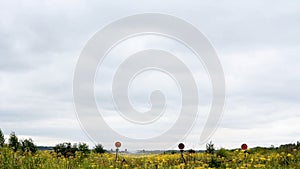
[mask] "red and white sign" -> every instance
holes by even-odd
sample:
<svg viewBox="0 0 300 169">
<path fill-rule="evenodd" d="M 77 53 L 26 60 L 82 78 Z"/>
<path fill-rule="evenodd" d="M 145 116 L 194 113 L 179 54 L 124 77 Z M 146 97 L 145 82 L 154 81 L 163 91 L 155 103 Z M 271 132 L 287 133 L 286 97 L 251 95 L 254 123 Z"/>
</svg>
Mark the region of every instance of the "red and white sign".
<svg viewBox="0 0 300 169">
<path fill-rule="evenodd" d="M 115 146 L 118 148 L 121 147 L 121 142 L 115 142 Z"/>
<path fill-rule="evenodd" d="M 247 143 L 246 145 L 245 143 L 241 145 L 242 150 L 247 150 L 248 148 Z"/>
</svg>

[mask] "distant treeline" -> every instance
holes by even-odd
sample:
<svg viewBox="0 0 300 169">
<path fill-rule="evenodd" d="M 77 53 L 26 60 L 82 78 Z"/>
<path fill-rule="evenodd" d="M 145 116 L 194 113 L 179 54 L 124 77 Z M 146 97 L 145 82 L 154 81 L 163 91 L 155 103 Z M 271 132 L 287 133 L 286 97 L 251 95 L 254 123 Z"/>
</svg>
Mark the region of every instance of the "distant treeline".
<svg viewBox="0 0 300 169">
<path fill-rule="evenodd" d="M 39 150 L 45 150 L 52 151 L 56 152 L 59 156 L 69 157 L 74 156 L 79 153 L 83 154 L 87 154 L 91 152 L 98 153 L 105 153 L 106 151 L 101 144 L 96 144 L 91 150 L 86 143 L 76 143 L 72 144 L 68 142 L 56 144 L 54 147 L 42 146 L 36 146 L 31 138 L 19 140 L 14 131 L 11 133 L 8 139 L 8 142 L 6 143 L 2 130 L 0 128 L 0 148 L 5 147 L 11 148 L 13 151 L 30 152 L 34 153 Z M 264 153 L 270 151 L 291 152 L 296 149 L 300 149 L 300 143 L 298 140 L 297 143 L 292 143 L 281 145 L 277 147 L 272 146 L 268 147 L 256 147 L 246 150 L 248 154 L 255 153 Z M 215 150 L 214 144 L 210 141 L 206 146 L 206 150 L 196 150 L 190 149 L 185 152 L 192 153 L 196 153 L 205 152 L 211 154 L 215 153 L 219 156 L 225 156 L 227 150 L 224 148 L 218 149 L 220 150 Z M 141 150 L 137 153 L 153 154 L 151 153 L 158 154 L 173 154 L 180 152 L 177 150 L 167 150 L 169 151 L 157 150 L 149 151 Z M 238 149 L 232 149 L 228 151 L 234 151 Z"/>
<path fill-rule="evenodd" d="M 47 150 L 56 152 L 59 156 L 69 157 L 70 156 L 74 156 L 77 154 L 75 153 L 87 154 L 91 152 L 92 151 L 95 153 L 105 153 L 106 151 L 101 144 L 97 144 L 93 149 L 89 149 L 89 146 L 85 143 L 76 143 L 72 144 L 67 142 L 63 143 L 60 143 L 53 147 L 41 146 L 37 146 L 31 138 L 19 140 L 19 139 L 15 133 L 16 132 L 11 133 L 8 139 L 8 142 L 6 143 L 2 130 L 0 128 L 0 148 L 6 147 L 11 149 L 15 152 L 20 151 L 24 153 L 27 152 L 35 153 L 39 150 Z"/>
</svg>

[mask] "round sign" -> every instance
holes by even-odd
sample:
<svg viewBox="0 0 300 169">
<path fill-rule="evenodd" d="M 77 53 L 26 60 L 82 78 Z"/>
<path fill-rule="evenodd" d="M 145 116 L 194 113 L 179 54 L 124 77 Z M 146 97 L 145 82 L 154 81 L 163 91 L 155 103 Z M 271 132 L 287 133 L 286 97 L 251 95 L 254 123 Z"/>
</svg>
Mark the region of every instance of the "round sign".
<svg viewBox="0 0 300 169">
<path fill-rule="evenodd" d="M 115 146 L 118 148 L 121 147 L 121 142 L 115 142 Z"/>
<path fill-rule="evenodd" d="M 247 144 L 242 144 L 241 146 L 242 150 L 247 150 L 248 147 Z"/>
<path fill-rule="evenodd" d="M 184 149 L 185 145 L 182 143 L 181 142 L 178 146 L 179 149 L 182 150 Z"/>
</svg>

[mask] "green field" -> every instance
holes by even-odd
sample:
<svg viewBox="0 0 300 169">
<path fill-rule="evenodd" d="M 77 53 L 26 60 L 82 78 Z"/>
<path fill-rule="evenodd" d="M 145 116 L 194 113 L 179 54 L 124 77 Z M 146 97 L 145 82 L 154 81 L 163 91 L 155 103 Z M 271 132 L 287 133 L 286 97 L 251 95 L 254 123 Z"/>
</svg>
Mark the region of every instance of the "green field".
<svg viewBox="0 0 300 169">
<path fill-rule="evenodd" d="M 234 150 L 224 150 L 226 149 L 217 150 L 213 153 L 198 152 L 194 153 L 185 152 L 184 157 L 186 161 L 186 165 L 182 159 L 180 153 L 152 154 L 146 155 L 120 154 L 117 161 L 114 153 L 108 153 L 100 154 L 91 152 L 87 153 L 84 153 L 80 151 L 75 152 L 74 156 L 65 157 L 59 153 L 52 151 L 38 151 L 35 153 L 18 151 L 14 152 L 11 148 L 7 147 L 0 148 L 0 169 L 7 169 L 13 168 L 18 169 L 55 169 L 104 168 L 149 168 L 153 169 L 158 168 L 218 168 L 267 168 L 271 169 L 276 168 L 300 168 L 300 153 L 298 149 L 266 149 L 262 148 L 253 150 L 251 149 L 246 152 L 238 149 Z"/>
</svg>

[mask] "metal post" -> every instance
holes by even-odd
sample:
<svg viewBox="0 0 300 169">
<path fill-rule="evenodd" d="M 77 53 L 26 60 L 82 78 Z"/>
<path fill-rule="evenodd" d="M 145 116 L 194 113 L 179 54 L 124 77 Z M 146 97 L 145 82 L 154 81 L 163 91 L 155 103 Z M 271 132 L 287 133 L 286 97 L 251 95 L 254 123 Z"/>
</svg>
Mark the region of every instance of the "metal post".
<svg viewBox="0 0 300 169">
<path fill-rule="evenodd" d="M 119 148 L 117 148 L 116 151 L 116 156 L 115 161 L 117 161 L 118 157 Z"/>
<path fill-rule="evenodd" d="M 182 159 L 185 164 L 186 164 L 186 161 L 184 157 L 184 150 L 180 150 Z"/>
</svg>

